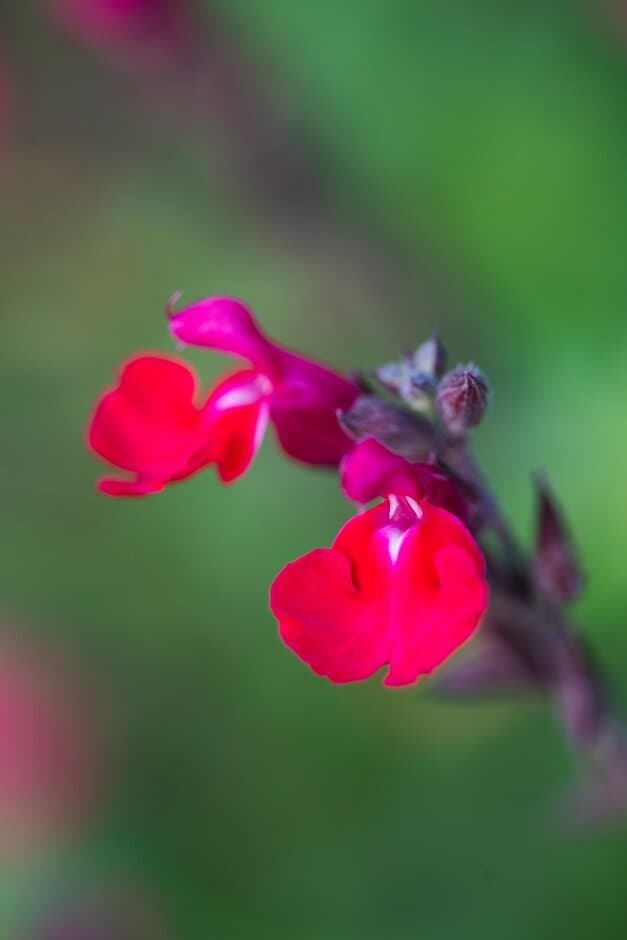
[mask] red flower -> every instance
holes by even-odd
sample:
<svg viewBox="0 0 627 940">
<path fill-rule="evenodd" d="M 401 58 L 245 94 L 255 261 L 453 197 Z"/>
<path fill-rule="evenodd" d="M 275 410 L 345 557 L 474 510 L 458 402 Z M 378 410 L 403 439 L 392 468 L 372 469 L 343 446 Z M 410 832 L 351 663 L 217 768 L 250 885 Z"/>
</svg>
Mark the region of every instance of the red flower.
<svg viewBox="0 0 627 940">
<path fill-rule="evenodd" d="M 468 514 L 466 503 L 458 487 L 431 464 L 410 461 L 390 451 L 382 444 L 373 438 L 367 438 L 359 443 L 343 458 L 340 469 L 342 489 L 348 498 L 362 504 L 387 495 L 406 496 L 418 500 L 427 499 L 433 504 L 449 510 L 466 523 Z"/>
<path fill-rule="evenodd" d="M 183 363 L 164 357 L 148 355 L 133 359 L 123 367 L 117 387 L 105 393 L 95 410 L 88 433 L 89 446 L 100 456 L 112 464 L 134 475 L 131 479 L 104 479 L 99 482 L 100 491 L 112 496 L 143 496 L 158 492 L 169 483 L 187 478 L 211 463 L 217 463 L 219 473 L 224 481 L 229 481 L 245 471 L 253 457 L 256 439 L 265 422 L 265 409 L 256 392 L 257 376 L 253 373 L 241 373 L 222 382 L 203 404 L 196 405 L 197 381 L 195 374 Z M 239 406 L 230 408 L 228 425 L 224 420 L 223 403 L 232 393 L 234 384 Z M 246 374 L 251 391 L 249 401 L 245 400 Z"/>
<path fill-rule="evenodd" d="M 330 549 L 317 549 L 290 564 L 277 576 L 270 591 L 270 606 L 278 620 L 282 641 L 317 673 L 339 683 L 366 679 L 388 664 L 386 686 L 409 685 L 438 666 L 471 636 L 486 608 L 488 592 L 484 574 L 484 559 L 472 536 L 454 515 L 425 501 L 419 502 L 410 497 L 390 495 L 383 503 L 346 523 Z"/>
<path fill-rule="evenodd" d="M 249 310 L 239 301 L 222 296 L 199 301 L 170 318 L 171 333 L 182 343 L 224 351 L 249 361 L 258 380 L 258 398 L 267 401 L 269 416 L 284 452 L 297 460 L 314 465 L 337 465 L 342 456 L 351 448 L 352 443 L 337 422 L 337 411 L 349 408 L 357 396 L 358 390 L 354 383 L 326 368 L 278 346 L 262 333 Z M 242 393 L 248 395 L 251 372 L 240 373 Z M 231 393 L 235 399 L 239 378 L 233 375 Z M 224 417 L 226 427 L 229 422 L 227 405 Z"/>
<path fill-rule="evenodd" d="M 273 423 L 283 450 L 294 458 L 310 464 L 337 464 L 352 443 L 340 428 L 336 415 L 337 409 L 349 407 L 358 392 L 354 384 L 323 367 L 276 346 L 261 333 L 248 310 L 237 301 L 219 298 L 198 303 L 172 318 L 171 330 L 179 340 L 223 350 L 250 360 L 254 367 L 233 373 L 218 383 L 206 400 L 198 402 L 196 374 L 184 363 L 156 355 L 142 355 L 128 362 L 122 370 L 118 386 L 106 392 L 97 405 L 88 432 L 89 447 L 103 459 L 132 475 L 130 479 L 107 478 L 99 482 L 100 491 L 112 496 L 144 496 L 161 491 L 169 483 L 184 479 L 213 464 L 222 482 L 229 483 L 248 470 L 261 442 L 269 418 Z"/>
</svg>

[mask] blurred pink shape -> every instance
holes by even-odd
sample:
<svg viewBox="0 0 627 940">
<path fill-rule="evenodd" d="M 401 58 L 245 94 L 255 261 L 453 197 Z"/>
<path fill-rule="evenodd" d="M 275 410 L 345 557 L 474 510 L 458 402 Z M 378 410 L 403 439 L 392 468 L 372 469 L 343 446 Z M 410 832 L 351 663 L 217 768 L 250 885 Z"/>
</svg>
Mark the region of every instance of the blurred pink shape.
<svg viewBox="0 0 627 940">
<path fill-rule="evenodd" d="M 103 52 L 118 55 L 124 58 L 132 57 L 136 65 L 156 65 L 165 64 L 174 52 L 180 48 L 180 43 L 185 34 L 186 19 L 181 3 L 176 0 L 47 0 L 52 14 L 62 27 L 81 41 Z"/>
<path fill-rule="evenodd" d="M 14 642 L 4 632 L 0 637 L 0 860 L 63 833 L 82 819 L 94 796 L 99 738 L 90 719 L 93 712 L 62 664 Z"/>
</svg>

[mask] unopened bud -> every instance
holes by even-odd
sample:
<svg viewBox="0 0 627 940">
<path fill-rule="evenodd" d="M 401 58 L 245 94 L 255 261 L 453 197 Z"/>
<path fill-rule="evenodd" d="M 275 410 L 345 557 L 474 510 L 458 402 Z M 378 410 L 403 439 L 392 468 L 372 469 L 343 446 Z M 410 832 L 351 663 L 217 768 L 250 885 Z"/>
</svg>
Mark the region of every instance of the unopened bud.
<svg viewBox="0 0 627 940">
<path fill-rule="evenodd" d="M 440 383 L 437 396 L 438 406 L 444 425 L 452 434 L 461 435 L 479 423 L 485 413 L 490 395 L 489 385 L 481 371 L 472 364 L 458 367 L 446 375 Z"/>
<path fill-rule="evenodd" d="M 447 352 L 438 335 L 434 333 L 431 337 L 420 345 L 416 350 L 414 354 L 413 361 L 414 369 L 417 373 L 421 373 L 434 379 L 440 379 L 443 375 L 445 371 L 447 363 Z"/>
</svg>

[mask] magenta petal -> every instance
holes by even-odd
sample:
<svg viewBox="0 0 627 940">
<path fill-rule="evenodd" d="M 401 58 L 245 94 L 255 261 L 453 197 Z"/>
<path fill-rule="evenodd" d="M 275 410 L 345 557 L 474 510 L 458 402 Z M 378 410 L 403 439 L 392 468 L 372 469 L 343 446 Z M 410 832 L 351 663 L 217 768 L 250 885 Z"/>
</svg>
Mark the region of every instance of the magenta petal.
<svg viewBox="0 0 627 940">
<path fill-rule="evenodd" d="M 170 331 L 177 340 L 186 344 L 222 351 L 247 360 L 259 370 L 265 373 L 272 379 L 276 376 L 279 366 L 277 353 L 275 347 L 259 328 L 250 310 L 240 301 L 227 297 L 211 297 L 199 301 L 170 316 Z"/>
<path fill-rule="evenodd" d="M 317 410 L 281 409 L 275 407 L 272 401 L 271 410 L 271 417 L 281 446 L 285 453 L 296 460 L 315 466 L 336 466 L 350 447 L 351 442 L 341 429 L 332 410 Z"/>
<path fill-rule="evenodd" d="M 419 500 L 426 498 L 433 504 L 447 509 L 465 522 L 467 518 L 466 501 L 456 485 L 430 463 L 412 462 L 390 451 L 382 444 L 373 438 L 368 438 L 355 445 L 351 451 L 343 458 L 340 470 L 342 488 L 348 498 L 362 504 L 387 495 L 406 496 Z"/>
<path fill-rule="evenodd" d="M 351 407 L 359 391 L 354 383 L 325 367 L 288 352 L 281 351 L 282 373 L 270 400 L 271 417 L 283 450 L 293 458 L 314 465 L 336 465 L 354 444 L 344 432 L 338 422 L 337 413 Z"/>
<path fill-rule="evenodd" d="M 363 504 L 390 494 L 409 496 L 419 500 L 423 494 L 420 476 L 410 462 L 404 458 L 391 452 L 383 445 L 373 438 L 368 438 L 355 445 L 349 454 L 343 459 L 340 471 L 342 488 L 346 496 L 350 499 Z"/>
</svg>

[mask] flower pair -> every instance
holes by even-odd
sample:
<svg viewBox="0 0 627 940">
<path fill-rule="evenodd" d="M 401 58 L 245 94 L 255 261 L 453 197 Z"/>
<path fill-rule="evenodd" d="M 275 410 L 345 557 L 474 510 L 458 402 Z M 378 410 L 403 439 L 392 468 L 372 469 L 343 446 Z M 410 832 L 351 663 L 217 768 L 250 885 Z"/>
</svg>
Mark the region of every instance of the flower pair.
<svg viewBox="0 0 627 940">
<path fill-rule="evenodd" d="M 317 549 L 287 566 L 277 577 L 270 591 L 270 606 L 277 619 L 282 640 L 317 673 L 339 683 L 365 679 L 388 664 L 387 685 L 406 685 L 434 669 L 473 633 L 488 603 L 482 554 L 465 525 L 466 505 L 455 485 L 431 464 L 413 463 L 393 453 L 371 437 L 356 444 L 343 432 L 336 415 L 352 406 L 359 393 L 355 383 L 274 343 L 260 331 L 249 310 L 235 299 L 208 298 L 170 316 L 170 331 L 179 342 L 214 349 L 248 360 L 250 367 L 225 376 L 206 397 L 198 399 L 198 381 L 184 362 L 156 355 L 137 356 L 123 368 L 118 386 L 104 394 L 96 408 L 89 431 L 89 444 L 97 454 L 130 474 L 128 478 L 107 478 L 99 482 L 100 489 L 111 496 L 146 496 L 213 465 L 224 484 L 233 481 L 248 469 L 271 422 L 282 450 L 290 457 L 308 464 L 338 466 L 346 497 L 362 504 L 382 499 L 375 507 L 351 519 L 340 532 L 331 549 Z"/>
</svg>

